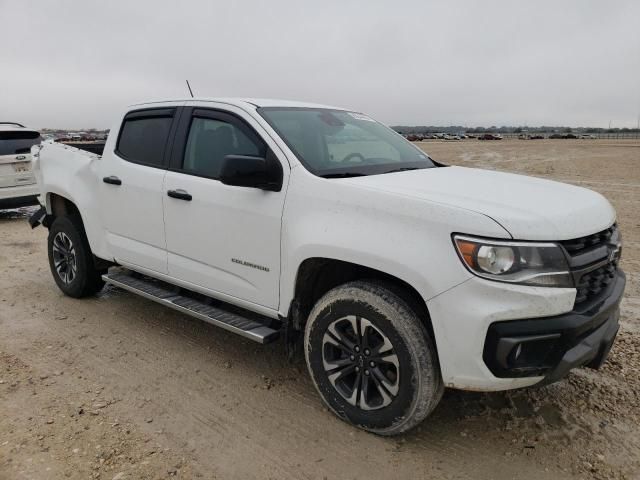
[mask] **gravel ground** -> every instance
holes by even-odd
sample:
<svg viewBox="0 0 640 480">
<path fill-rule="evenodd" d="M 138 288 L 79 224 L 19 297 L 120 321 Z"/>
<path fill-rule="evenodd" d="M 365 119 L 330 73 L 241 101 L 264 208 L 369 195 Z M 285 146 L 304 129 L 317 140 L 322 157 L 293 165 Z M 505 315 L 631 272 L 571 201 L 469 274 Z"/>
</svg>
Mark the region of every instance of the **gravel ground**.
<svg viewBox="0 0 640 480">
<path fill-rule="evenodd" d="M 307 375 L 303 362 L 286 363 L 280 342 L 263 347 L 119 290 L 107 287 L 98 297 L 78 301 L 61 295 L 50 276 L 46 259 L 45 229 L 30 230 L 25 220 L 27 209 L 0 213 L 0 479 L 44 479 L 267 478 L 316 479 L 373 478 L 471 478 L 475 479 L 640 478 L 640 322 L 640 141 L 567 140 L 480 142 L 471 140 L 458 142 L 426 142 L 419 144 L 438 161 L 525 173 L 590 187 L 606 195 L 616 206 L 625 243 L 622 263 L 629 280 L 622 306 L 621 331 L 607 363 L 598 371 L 579 369 L 561 382 L 542 388 L 490 394 L 447 391 L 441 404 L 421 427 L 402 437 L 382 438 L 367 434 L 340 422 L 323 407 Z"/>
</svg>

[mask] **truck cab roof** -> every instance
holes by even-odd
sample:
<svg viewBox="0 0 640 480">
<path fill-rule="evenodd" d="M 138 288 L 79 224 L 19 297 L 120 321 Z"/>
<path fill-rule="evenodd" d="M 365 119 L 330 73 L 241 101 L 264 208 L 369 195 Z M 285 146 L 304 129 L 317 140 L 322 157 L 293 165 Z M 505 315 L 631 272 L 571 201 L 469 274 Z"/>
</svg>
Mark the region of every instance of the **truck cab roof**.
<svg viewBox="0 0 640 480">
<path fill-rule="evenodd" d="M 167 103 L 188 102 L 201 102 L 222 103 L 244 108 L 250 106 L 258 108 L 261 107 L 278 107 L 301 108 L 322 108 L 336 110 L 348 110 L 344 108 L 313 103 L 278 99 L 265 99 L 251 98 L 229 97 L 212 98 L 210 97 L 189 97 L 185 98 L 180 98 L 146 102 L 130 105 L 130 107 L 139 107 L 159 105 Z"/>
</svg>

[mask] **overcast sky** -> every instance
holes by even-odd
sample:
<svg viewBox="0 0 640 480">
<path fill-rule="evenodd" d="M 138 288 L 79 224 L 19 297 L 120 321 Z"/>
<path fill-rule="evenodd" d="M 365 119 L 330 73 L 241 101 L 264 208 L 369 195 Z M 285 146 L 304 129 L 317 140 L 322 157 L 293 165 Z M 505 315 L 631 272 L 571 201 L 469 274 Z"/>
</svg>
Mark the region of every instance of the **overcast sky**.
<svg viewBox="0 0 640 480">
<path fill-rule="evenodd" d="M 562 125 L 636 127 L 640 113 L 640 1 L 478 1 L 270 0 L 266 1 L 110 0 L 0 0 L 0 120 L 20 121 L 35 127 L 102 128 L 111 126 L 124 105 L 151 99 L 184 98 L 187 94 L 184 78 L 189 78 L 197 96 L 244 96 L 295 99 L 342 106 L 363 111 L 391 125 Z"/>
</svg>

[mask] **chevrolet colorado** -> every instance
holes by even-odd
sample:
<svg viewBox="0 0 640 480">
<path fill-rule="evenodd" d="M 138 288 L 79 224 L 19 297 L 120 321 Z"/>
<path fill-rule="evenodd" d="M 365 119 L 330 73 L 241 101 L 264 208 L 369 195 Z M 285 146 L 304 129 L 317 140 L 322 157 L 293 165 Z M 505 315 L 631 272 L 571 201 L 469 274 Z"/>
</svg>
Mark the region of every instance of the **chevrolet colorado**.
<svg viewBox="0 0 640 480">
<path fill-rule="evenodd" d="M 440 164 L 393 131 L 361 113 L 338 108 L 284 101 L 245 99 L 188 99 L 135 105 L 125 110 L 113 127 L 101 154 L 46 142 L 35 154 L 35 170 L 44 206 L 30 219 L 33 227 L 42 222 L 48 229 L 49 264 L 56 283 L 65 294 L 78 298 L 96 293 L 106 282 L 263 344 L 283 334 L 289 353 L 296 344 L 303 347 L 309 373 L 322 399 L 338 417 L 381 436 L 401 433 L 420 423 L 437 406 L 445 387 L 481 391 L 507 390 L 557 381 L 578 365 L 598 368 L 605 360 L 618 330 L 619 305 L 626 279 L 618 265 L 622 246 L 614 209 L 604 197 L 587 189 L 525 176 Z"/>
</svg>

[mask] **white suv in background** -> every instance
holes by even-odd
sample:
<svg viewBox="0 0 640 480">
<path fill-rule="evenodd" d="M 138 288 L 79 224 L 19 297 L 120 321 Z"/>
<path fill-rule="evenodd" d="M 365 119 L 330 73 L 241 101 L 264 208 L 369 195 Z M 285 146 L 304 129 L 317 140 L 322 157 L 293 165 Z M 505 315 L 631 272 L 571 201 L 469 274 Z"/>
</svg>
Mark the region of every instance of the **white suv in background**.
<svg viewBox="0 0 640 480">
<path fill-rule="evenodd" d="M 5 122 L 0 122 L 0 209 L 13 208 L 30 205 L 36 205 L 39 192 L 32 169 L 32 162 L 31 147 L 41 142 L 40 132 L 25 127 L 19 123 Z"/>
</svg>

